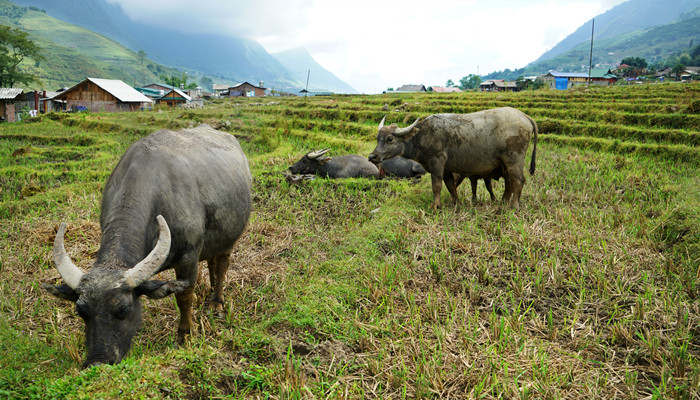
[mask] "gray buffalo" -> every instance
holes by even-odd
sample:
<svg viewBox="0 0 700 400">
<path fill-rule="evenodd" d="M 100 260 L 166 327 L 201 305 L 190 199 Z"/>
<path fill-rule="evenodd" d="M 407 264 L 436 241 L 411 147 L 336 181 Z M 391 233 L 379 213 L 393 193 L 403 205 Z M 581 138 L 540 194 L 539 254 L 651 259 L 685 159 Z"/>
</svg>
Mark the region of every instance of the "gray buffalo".
<svg viewBox="0 0 700 400">
<path fill-rule="evenodd" d="M 380 177 L 391 176 L 402 178 L 409 178 L 420 177 L 426 173 L 426 170 L 420 164 L 415 161 L 400 157 L 397 156 L 382 162 L 379 166 Z"/>
<path fill-rule="evenodd" d="M 377 164 L 396 156 L 400 156 L 417 161 L 431 174 L 433 197 L 431 208 L 440 207 L 440 195 L 443 179 L 455 205 L 458 199 L 454 177 L 454 173 L 470 176 L 484 176 L 500 166 L 505 180 L 505 191 L 503 197 L 505 201 L 511 199 L 511 206 L 518 207 L 522 188 L 525 182 L 523 171 L 526 153 L 530 140 L 534 135 L 534 142 L 530 166 L 530 174 L 534 173 L 537 141 L 537 126 L 534 120 L 522 112 L 511 107 L 505 107 L 466 114 L 438 114 L 429 116 L 422 121 L 418 119 L 408 127 L 400 128 L 395 124 L 384 126 L 384 118 L 380 123 L 377 136 L 377 146 L 369 156 L 369 160 Z"/>
<path fill-rule="evenodd" d="M 323 156 L 331 149 L 325 149 L 307 153 L 293 165 L 289 167 L 289 171 L 294 174 L 313 174 L 328 178 L 347 178 L 358 177 L 379 178 L 379 170 L 375 165 L 362 156 L 356 155 L 345 155 L 331 158 Z"/>
<path fill-rule="evenodd" d="M 85 321 L 87 355 L 83 367 L 98 364 L 114 364 L 120 362 L 131 346 L 131 341 L 141 324 L 141 294 L 157 300 L 174 293 L 180 313 L 177 342 L 182 343 L 192 326 L 193 287 L 197 280 L 199 260 L 207 260 L 213 292 L 209 303 L 218 310 L 223 306 L 222 290 L 233 246 L 247 224 L 251 208 L 251 176 L 246 158 L 237 140 L 229 134 L 202 125 L 196 128 L 178 131 L 160 130 L 134 143 L 125 153 L 107 180 L 103 195 L 100 214 L 101 242 L 92 268 L 85 272 L 72 262 L 64 247 L 65 223 L 61 224 L 54 242 L 53 259 L 64 283 L 56 286 L 44 283 L 44 288 L 57 297 L 75 302 L 77 314 Z M 176 280 L 163 281 L 151 279 L 154 274 L 174 268 Z"/>
</svg>

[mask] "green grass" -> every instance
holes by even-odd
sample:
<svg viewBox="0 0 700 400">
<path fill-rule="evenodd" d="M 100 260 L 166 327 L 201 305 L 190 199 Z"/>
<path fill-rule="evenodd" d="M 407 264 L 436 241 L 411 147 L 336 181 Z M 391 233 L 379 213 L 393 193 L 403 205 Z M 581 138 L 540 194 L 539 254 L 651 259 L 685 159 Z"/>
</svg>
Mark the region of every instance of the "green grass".
<svg viewBox="0 0 700 400">
<path fill-rule="evenodd" d="M 244 99 L 215 102 L 200 110 L 107 114 L 52 114 L 31 122 L 0 125 L 0 218 L 3 228 L 0 234 L 0 358 L 0 394 L 13 398 L 464 398 L 631 398 L 698 398 L 700 391 L 698 280 L 700 260 L 700 194 L 697 120 L 692 112 L 700 85 L 660 85 L 647 87 L 597 88 L 586 91 L 503 94 L 337 96 L 332 98 Z M 253 210 L 247 230 L 236 245 L 225 291 L 225 312 L 222 318 L 213 317 L 204 303 L 209 289 L 206 267 L 196 288 L 195 332 L 184 347 L 174 348 L 177 313 L 174 299 L 145 300 L 144 325 L 127 358 L 120 365 L 78 370 L 84 354 L 82 323 L 71 306 L 40 290 L 40 283 L 58 281 L 49 255 L 58 222 L 69 222 L 66 246 L 77 265 L 88 269 L 99 245 L 99 202 L 104 181 L 130 143 L 160 128 L 176 129 L 206 123 L 236 135 L 247 153 L 254 179 Z M 432 211 L 429 177 L 417 181 L 368 179 L 288 181 L 282 172 L 309 150 L 330 146 L 332 154 L 370 153 L 381 116 L 403 125 L 431 113 L 471 111 L 503 105 L 529 110 L 542 127 L 535 175 L 528 175 L 519 210 L 488 201 L 482 186 L 478 203 L 471 205 L 468 184 L 461 188 L 462 205 Z M 643 140 L 645 133 L 674 139 Z M 498 196 L 503 190 L 503 181 L 493 184 Z"/>
</svg>

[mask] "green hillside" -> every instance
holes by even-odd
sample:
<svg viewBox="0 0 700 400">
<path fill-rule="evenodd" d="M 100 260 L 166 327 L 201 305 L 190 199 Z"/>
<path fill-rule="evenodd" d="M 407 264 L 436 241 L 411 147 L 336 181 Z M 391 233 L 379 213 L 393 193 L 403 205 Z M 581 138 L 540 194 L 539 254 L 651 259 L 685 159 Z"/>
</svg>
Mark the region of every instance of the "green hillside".
<svg viewBox="0 0 700 400">
<path fill-rule="evenodd" d="M 598 39 L 594 35 L 593 52 L 593 65 L 612 66 L 619 62 L 626 57 L 642 57 L 651 65 L 663 66 L 666 60 L 682 52 L 689 52 L 692 47 L 700 44 L 700 7 L 684 14 L 681 19 L 669 24 L 628 32 L 605 39 Z M 513 70 L 497 71 L 485 76 L 484 79 L 515 79 L 519 76 L 537 75 L 553 70 L 565 72 L 579 72 L 588 70 L 591 45 L 590 39 L 581 43 L 569 50 L 555 57 L 533 63 L 523 68 Z"/>
<path fill-rule="evenodd" d="M 159 76 L 163 74 L 179 76 L 182 72 L 156 64 L 145 58 L 142 65 L 137 54 L 112 40 L 88 30 L 58 20 L 35 8 L 20 7 L 5 0 L 0 0 L 0 23 L 21 29 L 29 33 L 30 37 L 43 51 L 45 59 L 39 63 L 27 59 L 20 67 L 38 76 L 40 82 L 24 89 L 41 89 L 54 90 L 61 87 L 69 87 L 88 77 L 119 79 L 131 85 L 140 85 L 160 81 Z"/>
<path fill-rule="evenodd" d="M 594 41 L 594 51 L 593 60 L 594 64 L 610 64 L 619 63 L 624 57 L 642 57 L 650 63 L 662 62 L 678 52 L 685 50 L 690 50 L 689 45 L 700 38 L 700 17 L 694 17 L 671 24 L 653 28 L 648 30 L 630 32 L 607 39 Z M 588 68 L 590 49 L 590 41 L 577 46 L 563 55 L 544 62 L 539 66 L 547 65 L 556 66 L 560 70 L 568 70 L 573 71 L 582 66 Z"/>
</svg>

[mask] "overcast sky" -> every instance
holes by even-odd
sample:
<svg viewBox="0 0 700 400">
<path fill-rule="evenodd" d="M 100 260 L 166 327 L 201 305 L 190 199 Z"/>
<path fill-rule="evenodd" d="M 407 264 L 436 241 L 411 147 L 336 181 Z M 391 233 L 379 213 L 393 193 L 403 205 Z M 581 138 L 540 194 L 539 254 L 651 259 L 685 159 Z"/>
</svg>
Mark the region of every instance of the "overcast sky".
<svg viewBox="0 0 700 400">
<path fill-rule="evenodd" d="M 181 26 L 198 33 L 220 33 L 257 40 L 270 54 L 303 45 L 317 62 L 360 92 L 370 94 L 407 84 L 423 84 L 427 86 L 444 86 L 449 78 L 458 83 L 461 78 L 469 74 L 486 74 L 494 71 L 524 67 L 589 20 L 626 0 L 198 0 L 108 0 L 120 4 L 129 17 L 153 24 L 166 20 L 168 27 Z M 187 22 L 174 25 L 170 23 L 174 19 Z"/>
</svg>

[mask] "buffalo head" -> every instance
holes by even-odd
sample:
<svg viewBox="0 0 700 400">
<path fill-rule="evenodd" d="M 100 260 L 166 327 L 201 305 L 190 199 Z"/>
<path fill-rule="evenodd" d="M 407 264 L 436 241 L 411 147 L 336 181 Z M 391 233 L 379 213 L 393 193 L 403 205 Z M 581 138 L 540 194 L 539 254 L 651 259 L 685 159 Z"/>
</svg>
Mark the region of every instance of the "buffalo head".
<svg viewBox="0 0 700 400">
<path fill-rule="evenodd" d="M 323 156 L 331 149 L 326 148 L 321 150 L 310 152 L 305 155 L 298 161 L 296 163 L 289 167 L 289 171 L 294 174 L 316 174 L 323 164 L 329 161 L 331 158 Z"/>
<path fill-rule="evenodd" d="M 76 312 L 85 322 L 87 357 L 82 367 L 86 367 L 96 364 L 114 364 L 119 362 L 129 350 L 131 341 L 141 324 L 141 312 L 140 295 L 146 295 L 152 298 L 162 298 L 181 289 L 177 282 L 169 282 L 148 280 L 161 266 L 169 254 L 171 242 L 170 231 L 164 218 L 160 214 L 157 218 L 159 229 L 159 237 L 155 246 L 148 256 L 131 268 L 126 269 L 113 265 L 101 265 L 97 261 L 88 272 L 84 272 L 72 262 L 66 252 L 64 245 L 65 223 L 61 223 L 54 242 L 53 257 L 55 265 L 65 283 L 57 286 L 46 284 L 42 285 L 47 291 L 60 298 L 76 302 Z"/>
<path fill-rule="evenodd" d="M 420 118 L 408 127 L 400 128 L 395 124 L 384 126 L 385 116 L 379 124 L 377 139 L 377 145 L 368 158 L 370 162 L 378 164 L 385 160 L 404 154 L 404 146 L 405 142 L 419 122 Z"/>
</svg>

